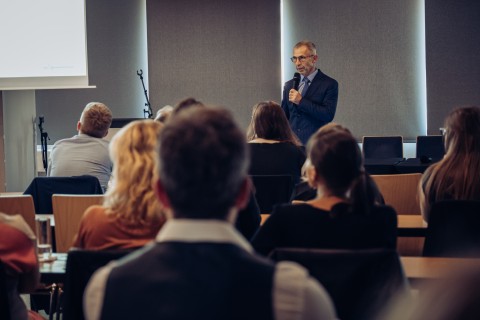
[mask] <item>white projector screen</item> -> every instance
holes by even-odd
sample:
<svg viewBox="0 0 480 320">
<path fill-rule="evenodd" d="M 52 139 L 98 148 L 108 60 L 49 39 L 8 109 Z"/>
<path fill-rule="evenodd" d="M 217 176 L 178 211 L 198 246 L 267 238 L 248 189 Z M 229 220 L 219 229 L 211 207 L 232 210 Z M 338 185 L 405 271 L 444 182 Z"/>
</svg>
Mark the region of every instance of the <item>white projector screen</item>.
<svg viewBox="0 0 480 320">
<path fill-rule="evenodd" d="M 0 0 L 0 72 L 0 90 L 45 89 L 74 88 L 88 87 L 88 76 L 86 42 L 85 0 Z"/>
</svg>

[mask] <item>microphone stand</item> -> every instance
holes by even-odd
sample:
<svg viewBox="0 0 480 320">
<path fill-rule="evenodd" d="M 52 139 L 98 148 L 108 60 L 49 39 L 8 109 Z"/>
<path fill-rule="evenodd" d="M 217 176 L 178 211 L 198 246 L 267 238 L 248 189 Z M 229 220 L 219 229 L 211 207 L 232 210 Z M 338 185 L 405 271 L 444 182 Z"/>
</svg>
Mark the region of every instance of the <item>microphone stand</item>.
<svg viewBox="0 0 480 320">
<path fill-rule="evenodd" d="M 48 133 L 43 130 L 44 117 L 40 115 L 39 119 L 39 123 L 38 125 L 40 132 L 41 141 L 42 157 L 43 166 L 45 170 L 45 172 L 47 172 L 48 166 L 48 154 L 47 143 L 47 139 L 50 140 L 49 136 L 48 138 Z"/>
<path fill-rule="evenodd" d="M 149 107 L 147 108 L 149 109 L 143 109 L 144 114 L 144 118 L 152 118 L 153 114 L 153 110 L 152 110 L 147 92 L 147 90 L 146 90 L 143 78 L 143 70 L 141 69 L 138 71 L 137 69 L 137 75 L 139 76 L 143 87 L 146 100 L 145 106 Z"/>
</svg>

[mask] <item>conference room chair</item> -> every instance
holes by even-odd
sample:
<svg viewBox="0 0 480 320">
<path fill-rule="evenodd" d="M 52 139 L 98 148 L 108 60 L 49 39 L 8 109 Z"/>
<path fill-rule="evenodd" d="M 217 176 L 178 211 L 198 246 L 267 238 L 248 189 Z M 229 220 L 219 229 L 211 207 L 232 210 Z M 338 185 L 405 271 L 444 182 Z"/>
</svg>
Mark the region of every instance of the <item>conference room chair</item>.
<svg viewBox="0 0 480 320">
<path fill-rule="evenodd" d="M 435 257 L 471 257 L 480 258 L 480 201 L 456 200 L 443 200 L 435 203 L 431 206 L 423 253 L 424 256 Z"/>
<path fill-rule="evenodd" d="M 408 292 L 408 284 L 402 268 L 400 260 L 395 250 L 372 249 L 366 250 L 336 250 L 289 248 L 279 248 L 272 251 L 271 258 L 276 261 L 294 261 L 304 266 L 325 288 L 332 299 L 336 309 L 338 318 L 345 320 L 353 319 L 357 320 L 368 319 L 375 319 L 375 315 L 384 308 L 397 293 Z"/>
<path fill-rule="evenodd" d="M 423 159 L 431 161 L 442 159 L 445 153 L 444 147 L 443 136 L 439 135 L 430 135 L 428 136 L 417 136 L 416 143 L 416 158 Z"/>
<path fill-rule="evenodd" d="M 0 196 L 0 212 L 2 212 L 9 215 L 13 215 L 17 214 L 21 215 L 30 228 L 35 232 L 35 211 L 33 199 L 31 195 L 25 195 L 19 194 L 17 195 L 4 195 Z"/>
<path fill-rule="evenodd" d="M 370 175 L 375 182 L 384 198 L 385 204 L 392 206 L 399 215 L 420 214 L 420 208 L 418 196 L 418 187 L 422 174 L 418 173 L 414 173 L 410 174 L 375 175 Z"/>
<path fill-rule="evenodd" d="M 363 153 L 365 158 L 379 159 L 394 158 L 403 158 L 403 136 L 364 136 L 362 139 L 362 147 Z"/>
<path fill-rule="evenodd" d="M 0 259 L 0 319 L 10 319 L 11 317 L 10 312 L 10 308 L 8 296 L 7 279 L 7 277 L 5 267 L 5 266 Z"/>
<path fill-rule="evenodd" d="M 275 205 L 289 202 L 293 193 L 294 185 L 294 177 L 290 175 L 251 175 L 252 182 L 253 182 L 255 197 L 259 207 L 261 214 L 265 214 L 270 213 Z"/>
<path fill-rule="evenodd" d="M 83 320 L 84 318 L 82 304 L 84 291 L 90 278 L 96 270 L 110 262 L 110 261 L 118 259 L 134 251 L 132 250 L 98 251 L 80 250 L 71 250 L 68 254 L 66 268 L 66 274 L 64 286 L 64 293 L 62 297 L 62 302 L 63 318 L 67 320 Z M 132 292 L 132 294 L 142 294 L 138 293 Z"/>
<path fill-rule="evenodd" d="M 93 176 L 83 175 L 84 176 L 62 177 L 35 177 L 25 191 L 24 194 L 29 194 L 33 197 L 35 208 L 35 212 L 38 214 L 50 214 L 53 212 L 52 205 L 52 194 L 103 194 L 103 191 L 97 178 Z"/>
<path fill-rule="evenodd" d="M 101 205 L 103 202 L 103 195 L 88 195 L 66 194 L 54 194 L 52 197 L 53 211 L 55 223 L 55 229 L 56 251 L 59 252 L 67 252 L 73 244 L 73 240 L 78 231 L 81 219 L 86 209 L 93 205 Z"/>
</svg>

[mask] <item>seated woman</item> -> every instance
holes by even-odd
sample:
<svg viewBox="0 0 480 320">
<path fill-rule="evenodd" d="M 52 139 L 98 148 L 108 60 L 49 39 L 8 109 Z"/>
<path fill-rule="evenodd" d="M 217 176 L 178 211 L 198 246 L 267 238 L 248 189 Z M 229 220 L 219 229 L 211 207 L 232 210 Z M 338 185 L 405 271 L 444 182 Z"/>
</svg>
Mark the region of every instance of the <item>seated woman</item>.
<svg viewBox="0 0 480 320">
<path fill-rule="evenodd" d="M 288 121 L 280 105 L 272 101 L 268 101 L 258 103 L 253 107 L 252 118 L 248 131 L 247 138 L 250 148 L 251 156 L 250 175 L 293 175 L 297 183 L 300 179 L 302 166 L 305 161 L 305 155 L 300 142 L 291 129 Z"/>
<path fill-rule="evenodd" d="M 6 275 L 6 282 L 7 296 L 9 303 L 10 319 L 42 319 L 39 315 L 32 312 L 28 312 L 26 307 L 19 294 L 31 292 L 35 291 L 40 279 L 39 268 L 35 244 L 36 240 L 35 235 L 20 215 L 7 215 L 0 212 L 0 261 L 3 263 Z M 1 310 L 6 306 L 0 306 Z"/>
<path fill-rule="evenodd" d="M 433 203 L 440 200 L 480 200 L 480 184 L 477 179 L 480 173 L 480 107 L 474 106 L 454 109 L 448 116 L 445 121 L 445 133 L 444 137 L 445 149 L 445 155 L 443 159 L 429 167 L 423 175 L 419 187 L 419 195 L 421 211 L 424 220 L 428 223 L 430 207 Z"/>
<path fill-rule="evenodd" d="M 103 206 L 93 206 L 87 209 L 81 221 L 79 231 L 74 243 L 74 247 L 99 250 L 110 249 L 130 249 L 142 246 L 154 239 L 165 220 L 161 205 L 155 196 L 152 184 L 155 180 L 157 163 L 157 138 L 163 126 L 160 122 L 151 120 L 141 120 L 132 122 L 120 130 L 113 138 L 110 144 L 110 154 L 113 164 L 112 182 L 105 195 Z"/>
<path fill-rule="evenodd" d="M 317 196 L 313 199 L 300 204 L 277 206 L 252 240 L 253 247 L 261 254 L 267 255 L 274 249 L 280 247 L 326 248 L 338 249 L 396 248 L 396 239 L 397 217 L 393 208 L 386 206 L 376 205 L 376 189 L 374 184 L 369 183 L 363 167 L 363 160 L 361 152 L 356 141 L 348 131 L 335 128 L 328 127 L 318 130 L 310 139 L 307 146 L 308 158 L 306 168 L 307 178 L 311 187 L 317 190 Z"/>
<path fill-rule="evenodd" d="M 302 202 L 314 199 L 317 195 L 317 190 L 310 186 L 306 177 L 304 168 L 302 168 L 302 172 L 304 175 L 301 182 L 296 185 L 292 194 L 291 201 L 293 203 Z M 366 183 L 372 187 L 374 193 L 375 199 L 376 204 L 385 204 L 383 196 L 373 180 L 369 174 L 365 172 L 366 178 Z M 351 133 L 349 129 L 335 122 L 331 122 L 321 127 L 322 132 L 329 130 L 335 130 L 344 131 L 351 135 Z M 305 166 L 307 163 L 303 165 Z"/>
</svg>

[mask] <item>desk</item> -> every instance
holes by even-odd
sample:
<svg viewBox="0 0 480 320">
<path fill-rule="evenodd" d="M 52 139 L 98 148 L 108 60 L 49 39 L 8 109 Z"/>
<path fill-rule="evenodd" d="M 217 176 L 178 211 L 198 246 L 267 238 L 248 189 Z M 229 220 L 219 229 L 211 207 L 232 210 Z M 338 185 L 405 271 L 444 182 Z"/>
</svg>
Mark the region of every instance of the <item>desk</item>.
<svg viewBox="0 0 480 320">
<path fill-rule="evenodd" d="M 463 258 L 417 257 L 400 257 L 403 269 L 407 278 L 411 281 L 418 281 L 439 279 L 445 277 L 448 273 L 457 268 L 480 267 L 480 259 Z M 41 281 L 44 283 L 62 283 L 65 277 L 67 254 L 65 253 L 54 254 L 58 259 L 51 263 L 40 263 Z"/>
<path fill-rule="evenodd" d="M 41 282 L 48 284 L 55 283 L 63 283 L 64 281 L 66 269 L 67 253 L 52 253 L 57 259 L 51 262 L 41 262 L 39 268 L 40 266 Z"/>
<path fill-rule="evenodd" d="M 444 278 L 456 270 L 458 271 L 467 268 L 480 268 L 480 259 L 462 258 L 420 257 L 400 257 L 401 262 L 406 276 L 410 282 L 416 282 L 420 281 L 440 279 Z"/>
<path fill-rule="evenodd" d="M 424 173 L 425 170 L 432 164 L 440 160 L 441 159 L 433 159 L 432 162 L 426 163 L 422 163 L 420 159 L 418 158 L 408 158 L 398 163 L 394 166 L 397 173 L 403 174 L 410 173 Z"/>
<path fill-rule="evenodd" d="M 366 158 L 364 161 L 364 166 L 367 172 L 374 175 L 391 174 L 421 173 L 422 173 L 432 164 L 440 160 L 441 159 L 434 159 L 429 163 L 422 163 L 419 158 L 410 158 L 406 159 L 400 158 L 392 158 L 380 159 Z"/>
<path fill-rule="evenodd" d="M 364 166 L 366 171 L 370 174 L 395 174 L 397 173 L 395 167 L 396 164 L 405 159 L 403 158 L 387 158 L 383 159 L 369 158 L 365 158 L 364 161 Z"/>
<path fill-rule="evenodd" d="M 422 215 L 397 215 L 398 223 L 398 237 L 425 237 L 427 226 L 423 219 Z"/>
</svg>

